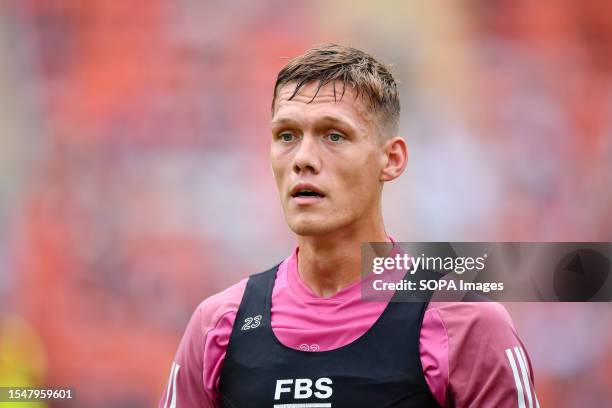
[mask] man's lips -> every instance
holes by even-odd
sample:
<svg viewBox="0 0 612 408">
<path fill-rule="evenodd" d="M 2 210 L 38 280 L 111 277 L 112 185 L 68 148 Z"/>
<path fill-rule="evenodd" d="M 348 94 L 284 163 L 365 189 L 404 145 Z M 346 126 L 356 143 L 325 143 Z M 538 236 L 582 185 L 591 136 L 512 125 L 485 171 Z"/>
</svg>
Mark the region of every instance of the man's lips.
<svg viewBox="0 0 612 408">
<path fill-rule="evenodd" d="M 304 205 L 317 203 L 321 201 L 326 198 L 326 194 L 321 189 L 316 186 L 312 184 L 306 183 L 299 183 L 290 190 L 290 194 L 291 200 L 295 203 L 299 205 Z"/>
<path fill-rule="evenodd" d="M 298 205 L 309 205 L 318 203 L 324 200 L 325 198 L 326 197 L 314 196 L 299 196 L 295 197 L 291 197 L 291 201 Z"/>
</svg>

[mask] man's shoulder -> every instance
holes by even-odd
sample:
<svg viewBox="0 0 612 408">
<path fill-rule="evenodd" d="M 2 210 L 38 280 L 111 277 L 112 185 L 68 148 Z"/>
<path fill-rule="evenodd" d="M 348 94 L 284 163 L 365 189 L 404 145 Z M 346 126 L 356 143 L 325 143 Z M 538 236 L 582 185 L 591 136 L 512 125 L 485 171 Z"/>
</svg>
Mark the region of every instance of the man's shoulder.
<svg viewBox="0 0 612 408">
<path fill-rule="evenodd" d="M 245 278 L 221 291 L 214 294 L 205 299 L 198 305 L 194 314 L 198 315 L 201 319 L 202 327 L 206 328 L 215 327 L 220 320 L 229 316 L 232 321 L 239 308 L 248 282 L 250 278 L 266 273 L 270 272 L 278 267 L 278 265 L 266 271 L 253 274 Z"/>
<path fill-rule="evenodd" d="M 491 301 L 489 302 L 431 302 L 428 308 L 428 312 L 437 313 L 440 317 L 448 330 L 453 329 L 466 333 L 475 331 L 480 333 L 485 332 L 491 333 L 501 330 L 505 332 L 510 331 L 515 331 L 511 317 L 505 307 L 501 304 L 496 302 Z"/>
</svg>

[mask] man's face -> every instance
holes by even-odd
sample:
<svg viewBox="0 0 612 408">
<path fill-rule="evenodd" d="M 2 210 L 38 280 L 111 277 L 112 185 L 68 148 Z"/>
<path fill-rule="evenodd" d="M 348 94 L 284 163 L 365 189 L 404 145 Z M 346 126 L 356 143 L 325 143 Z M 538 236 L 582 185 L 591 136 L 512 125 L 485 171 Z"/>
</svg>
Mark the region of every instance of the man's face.
<svg viewBox="0 0 612 408">
<path fill-rule="evenodd" d="M 335 101 L 333 84 L 324 85 L 313 100 L 317 84 L 311 83 L 304 86 L 293 99 L 289 100 L 296 84 L 289 84 L 279 89 L 272 120 L 271 164 L 287 222 L 292 231 L 299 235 L 315 235 L 324 234 L 354 225 L 358 222 L 367 222 L 378 214 L 382 184 L 380 176 L 385 157 L 378 133 L 374 114 L 369 113 L 361 98 L 356 98 L 351 86 L 347 86 L 344 95 L 340 100 L 343 84 L 337 82 Z"/>
</svg>

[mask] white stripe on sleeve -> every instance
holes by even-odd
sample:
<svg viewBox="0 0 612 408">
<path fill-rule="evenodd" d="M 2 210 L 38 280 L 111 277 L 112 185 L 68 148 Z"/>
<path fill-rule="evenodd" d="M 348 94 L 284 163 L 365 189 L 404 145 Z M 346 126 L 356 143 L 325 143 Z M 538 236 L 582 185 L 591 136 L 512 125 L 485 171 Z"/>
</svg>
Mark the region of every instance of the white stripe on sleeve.
<svg viewBox="0 0 612 408">
<path fill-rule="evenodd" d="M 519 408 L 526 408 L 523 389 L 519 376 L 516 364 L 511 349 L 506 349 L 506 354 L 513 372 L 516 387 L 517 391 L 518 405 Z"/>
<path fill-rule="evenodd" d="M 526 365 L 526 361 L 524 360 L 522 348 L 518 347 L 514 347 L 514 351 L 518 360 L 521 371 L 524 387 L 525 385 L 525 391 L 527 395 L 529 406 L 529 408 L 533 408 L 533 402 L 531 393 L 530 380 L 527 372 Z"/>
<path fill-rule="evenodd" d="M 519 347 L 522 357 L 526 367 L 528 367 L 528 365 L 525 353 L 523 349 Z M 533 392 L 533 396 L 535 400 L 536 408 L 540 408 L 540 407 L 536 392 L 534 387 Z"/>
<path fill-rule="evenodd" d="M 172 393 L 172 398 L 170 406 L 170 408 L 176 408 L 176 380 L 178 372 L 181 366 L 175 363 L 176 368 L 175 368 L 173 376 Z"/>
<path fill-rule="evenodd" d="M 169 396 L 170 398 L 170 393 L 172 386 L 172 381 L 174 374 L 175 368 L 175 364 L 173 361 L 172 365 L 170 375 L 168 379 L 167 387 L 167 391 L 165 400 L 164 404 L 164 408 L 167 408 L 168 404 Z"/>
</svg>

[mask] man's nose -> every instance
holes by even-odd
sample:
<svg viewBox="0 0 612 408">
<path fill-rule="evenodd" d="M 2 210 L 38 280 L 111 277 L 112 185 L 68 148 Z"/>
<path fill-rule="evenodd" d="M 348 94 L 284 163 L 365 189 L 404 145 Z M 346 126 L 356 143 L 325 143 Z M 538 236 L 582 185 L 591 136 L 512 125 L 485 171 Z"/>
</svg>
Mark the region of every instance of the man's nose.
<svg viewBox="0 0 612 408">
<path fill-rule="evenodd" d="M 321 165 L 319 153 L 319 147 L 315 136 L 305 134 L 300 142 L 295 155 L 293 169 L 295 173 L 299 174 L 305 172 L 311 172 L 314 174 L 319 174 Z"/>
</svg>

